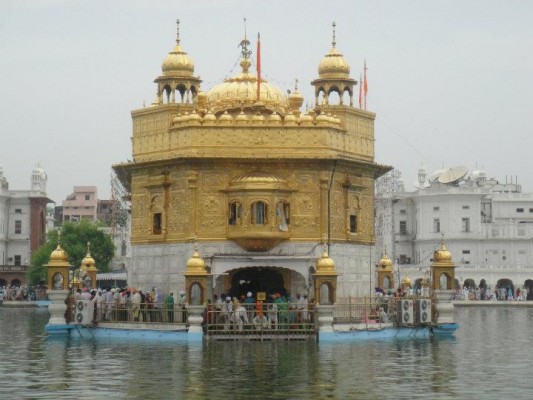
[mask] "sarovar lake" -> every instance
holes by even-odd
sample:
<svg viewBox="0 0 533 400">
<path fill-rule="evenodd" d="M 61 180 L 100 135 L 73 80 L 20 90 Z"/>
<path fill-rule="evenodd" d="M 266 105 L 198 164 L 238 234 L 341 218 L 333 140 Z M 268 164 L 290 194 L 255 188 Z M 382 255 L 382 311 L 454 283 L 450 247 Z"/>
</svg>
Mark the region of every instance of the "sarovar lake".
<svg viewBox="0 0 533 400">
<path fill-rule="evenodd" d="M 453 339 L 418 339 L 375 341 L 345 344 L 305 342 L 209 342 L 195 345 L 93 340 L 89 339 L 49 339 L 43 331 L 49 316 L 46 309 L 24 309 L 0 308 L 0 399 L 332 399 L 533 399 L 533 308 L 486 307 L 456 308 L 455 317 L 460 326 Z"/>
</svg>

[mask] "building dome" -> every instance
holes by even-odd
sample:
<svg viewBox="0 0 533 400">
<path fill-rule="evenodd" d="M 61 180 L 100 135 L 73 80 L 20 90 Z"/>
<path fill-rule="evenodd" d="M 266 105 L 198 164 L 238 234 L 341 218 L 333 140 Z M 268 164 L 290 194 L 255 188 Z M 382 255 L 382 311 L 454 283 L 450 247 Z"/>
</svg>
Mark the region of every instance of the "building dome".
<svg viewBox="0 0 533 400">
<path fill-rule="evenodd" d="M 162 70 L 164 76 L 191 77 L 193 77 L 194 71 L 194 64 L 192 60 L 182 48 L 180 45 L 178 40 L 177 44 L 174 48 L 165 58 L 161 66 Z"/>
<path fill-rule="evenodd" d="M 384 254 L 382 258 L 381 258 L 379 262 L 379 266 L 383 269 L 391 269 L 391 271 L 393 267 L 393 263 L 392 261 L 387 254 Z"/>
<path fill-rule="evenodd" d="M 63 249 L 59 243 L 58 244 L 56 248 L 51 254 L 49 263 L 60 262 L 64 262 L 68 261 L 68 255 L 64 249 Z"/>
<path fill-rule="evenodd" d="M 441 241 L 441 244 L 439 249 L 434 252 L 434 262 L 441 262 L 439 263 L 446 262 L 450 262 L 452 261 L 452 257 L 451 252 L 447 250 L 445 246 L 444 241 Z"/>
<path fill-rule="evenodd" d="M 191 258 L 187 261 L 186 268 L 187 273 L 205 273 L 206 271 L 206 265 L 204 260 L 199 254 L 196 248 Z"/>
<path fill-rule="evenodd" d="M 326 250 L 324 252 L 319 260 L 317 261 L 316 266 L 316 271 L 319 272 L 330 272 L 335 271 L 335 262 L 329 256 Z"/>
<path fill-rule="evenodd" d="M 408 277 L 406 277 L 402 279 L 401 284 L 402 286 L 406 286 L 410 287 L 412 283 L 410 278 Z"/>
<path fill-rule="evenodd" d="M 91 255 L 90 250 L 90 245 L 88 242 L 87 247 L 87 252 L 81 263 L 80 269 L 87 270 L 91 269 L 96 268 L 95 264 L 96 264 L 94 259 Z"/>
<path fill-rule="evenodd" d="M 232 78 L 225 79 L 224 82 L 212 88 L 207 94 L 209 105 L 215 112 L 225 110 L 252 106 L 258 103 L 269 109 L 284 114 L 289 105 L 287 96 L 278 88 L 261 78 L 260 85 L 260 92 L 259 99 L 257 93 L 258 81 L 258 77 L 250 73 L 249 70 L 251 63 L 249 58 L 252 52 L 248 50 L 249 41 L 245 39 L 241 41 L 242 53 L 242 58 L 240 64 L 243 72 Z"/>
<path fill-rule="evenodd" d="M 330 50 L 328 54 L 324 56 L 320 63 L 318 68 L 319 78 L 323 79 L 328 78 L 349 78 L 350 67 L 347 61 L 343 56 L 337 49 L 333 43 L 333 46 Z"/>
</svg>

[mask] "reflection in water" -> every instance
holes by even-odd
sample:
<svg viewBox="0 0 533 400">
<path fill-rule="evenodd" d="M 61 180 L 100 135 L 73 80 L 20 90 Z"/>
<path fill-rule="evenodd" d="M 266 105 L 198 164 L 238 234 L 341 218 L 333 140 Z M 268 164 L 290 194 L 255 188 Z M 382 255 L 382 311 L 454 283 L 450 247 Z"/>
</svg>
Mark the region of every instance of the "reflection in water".
<svg viewBox="0 0 533 400">
<path fill-rule="evenodd" d="M 456 317 L 460 327 L 454 340 L 391 340 L 341 344 L 305 342 L 212 342 L 190 345 L 117 341 L 97 341 L 93 339 L 47 339 L 42 328 L 49 317 L 45 309 L 0 309 L 0 345 L 3 351 L 0 361 L 0 398 L 76 399 L 115 398 L 253 399 L 276 398 L 288 399 L 403 398 L 473 398 L 482 394 L 483 399 L 502 398 L 528 398 L 532 387 L 529 370 L 533 352 L 529 336 L 533 326 L 533 309 L 472 308 L 456 311 Z"/>
</svg>

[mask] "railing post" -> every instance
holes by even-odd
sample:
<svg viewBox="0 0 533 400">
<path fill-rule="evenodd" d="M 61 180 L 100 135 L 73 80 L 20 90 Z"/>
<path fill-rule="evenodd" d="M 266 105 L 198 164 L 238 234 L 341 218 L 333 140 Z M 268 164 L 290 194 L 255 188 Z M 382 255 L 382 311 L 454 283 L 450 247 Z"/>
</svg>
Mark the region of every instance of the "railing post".
<svg viewBox="0 0 533 400">
<path fill-rule="evenodd" d="M 203 337 L 202 323 L 203 321 L 203 313 L 205 309 L 205 305 L 192 306 L 194 305 L 185 305 L 188 312 L 188 322 L 189 326 L 188 333 L 188 341 L 201 341 Z"/>
</svg>

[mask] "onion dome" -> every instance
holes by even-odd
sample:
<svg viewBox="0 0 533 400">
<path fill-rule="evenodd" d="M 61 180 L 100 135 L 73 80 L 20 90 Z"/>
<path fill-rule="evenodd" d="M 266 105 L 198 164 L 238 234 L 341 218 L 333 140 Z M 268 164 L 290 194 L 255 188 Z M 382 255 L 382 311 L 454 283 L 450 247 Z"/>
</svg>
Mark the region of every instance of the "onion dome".
<svg viewBox="0 0 533 400">
<path fill-rule="evenodd" d="M 317 273 L 324 272 L 335 272 L 335 264 L 333 260 L 329 256 L 327 252 L 328 251 L 324 251 L 320 259 L 319 258 L 316 264 L 316 269 Z"/>
<path fill-rule="evenodd" d="M 318 68 L 319 78 L 323 79 L 326 78 L 349 78 L 350 67 L 347 61 L 341 53 L 337 49 L 335 46 L 335 42 L 333 42 L 333 47 L 331 48 L 326 56 L 324 56 L 320 63 Z"/>
<path fill-rule="evenodd" d="M 265 117 L 259 112 L 257 112 L 252 118 L 252 124 L 256 125 L 263 124 L 264 124 L 265 120 Z"/>
<path fill-rule="evenodd" d="M 247 116 L 242 109 L 241 112 L 234 118 L 235 124 L 243 125 L 248 124 L 249 120 Z"/>
<path fill-rule="evenodd" d="M 220 123 L 223 124 L 228 125 L 232 123 L 233 119 L 233 118 L 226 110 L 219 118 Z"/>
<path fill-rule="evenodd" d="M 406 286 L 410 288 L 412 283 L 410 278 L 408 277 L 406 277 L 402 279 L 401 284 L 402 287 Z"/>
<path fill-rule="evenodd" d="M 211 112 L 213 111 L 209 110 L 208 111 L 204 116 L 204 125 L 213 125 L 216 121 L 216 116 Z"/>
<path fill-rule="evenodd" d="M 298 111 L 301 107 L 303 104 L 304 99 L 300 92 L 298 90 L 298 79 L 295 79 L 295 86 L 294 91 L 290 93 L 288 98 L 289 100 L 290 109 L 293 111 Z"/>
<path fill-rule="evenodd" d="M 178 22 L 178 28 L 177 32 L 176 45 L 172 51 L 166 56 L 162 64 L 161 69 L 162 67 L 163 76 L 188 77 L 193 77 L 194 71 L 194 64 L 192 60 L 182 48 L 180 44 L 179 31 L 179 19 Z"/>
<path fill-rule="evenodd" d="M 287 97 L 280 89 L 261 78 L 260 85 L 260 92 L 259 97 L 257 92 L 258 86 L 258 77 L 250 73 L 249 69 L 251 65 L 250 57 L 251 53 L 248 49 L 249 41 L 245 39 L 241 41 L 242 53 L 242 58 L 240 64 L 243 72 L 232 78 L 225 79 L 223 83 L 217 85 L 210 90 L 207 95 L 209 103 L 215 112 L 225 110 L 253 106 L 259 103 L 267 108 L 278 112 L 284 114 L 289 105 Z"/>
<path fill-rule="evenodd" d="M 277 125 L 281 124 L 281 119 L 280 115 L 275 112 L 274 112 L 268 117 L 268 121 L 267 119 L 269 125 Z"/>
<path fill-rule="evenodd" d="M 293 126 L 297 125 L 297 119 L 291 111 L 290 113 L 285 116 L 284 121 L 284 125 L 289 126 Z"/>
<path fill-rule="evenodd" d="M 451 255 L 450 251 L 447 250 L 445 246 L 444 240 L 442 240 L 441 243 L 440 248 L 434 252 L 434 262 L 443 263 L 443 262 L 450 263 L 451 263 L 452 259 L 452 255 Z"/>
<path fill-rule="evenodd" d="M 319 65 L 318 70 L 320 80 L 321 79 L 336 78 L 344 79 L 349 78 L 350 67 L 347 61 L 339 51 L 337 50 L 336 45 L 335 28 L 337 24 L 333 23 L 333 34 L 332 47 L 329 51 L 327 55 L 324 56 Z"/>
<path fill-rule="evenodd" d="M 329 124 L 330 122 L 329 118 L 327 117 L 325 113 L 321 113 L 321 114 L 317 116 L 316 121 L 316 122 L 318 125 L 322 125 Z"/>
<path fill-rule="evenodd" d="M 192 125 L 196 125 L 200 124 L 201 120 L 202 120 L 201 116 L 196 113 L 196 110 L 193 110 L 191 114 L 188 116 L 187 121 L 188 123 Z"/>
<path fill-rule="evenodd" d="M 392 270 L 393 268 L 393 262 L 386 253 L 385 253 L 381 259 L 380 258 L 379 264 L 380 268 L 388 270 Z"/>
<path fill-rule="evenodd" d="M 81 264 L 80 269 L 84 270 L 95 269 L 95 261 L 90 252 L 90 242 L 88 242 L 87 245 L 87 251 L 86 255 L 82 260 Z"/>
<path fill-rule="evenodd" d="M 60 262 L 67 262 L 68 260 L 68 255 L 65 250 L 61 247 L 60 243 L 59 242 L 55 250 L 51 253 L 50 257 L 49 264 Z"/>
<path fill-rule="evenodd" d="M 186 268 L 186 275 L 202 275 L 207 274 L 206 265 L 204 259 L 200 255 L 197 249 L 197 245 L 195 243 L 195 249 L 193 254 L 191 258 L 187 261 Z"/>
</svg>

